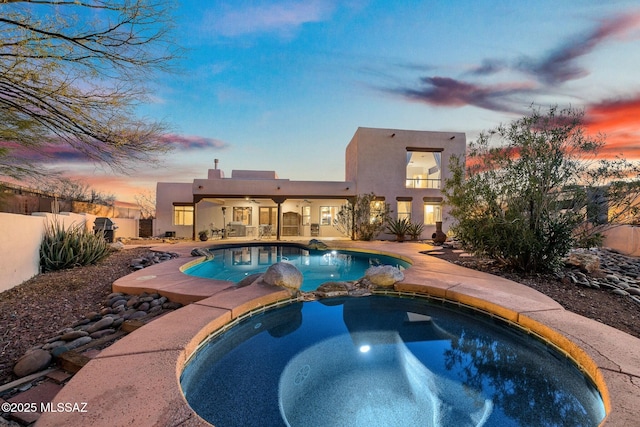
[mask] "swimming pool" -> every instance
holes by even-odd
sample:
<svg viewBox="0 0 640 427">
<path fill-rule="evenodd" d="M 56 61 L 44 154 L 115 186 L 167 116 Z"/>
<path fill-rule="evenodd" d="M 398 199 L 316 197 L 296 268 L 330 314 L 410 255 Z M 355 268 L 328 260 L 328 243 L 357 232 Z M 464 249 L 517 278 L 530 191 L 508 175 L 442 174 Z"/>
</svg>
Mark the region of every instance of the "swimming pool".
<svg viewBox="0 0 640 427">
<path fill-rule="evenodd" d="M 208 342 L 193 356 L 181 375 L 181 386 L 189 405 L 204 419 L 219 427 L 260 425 L 279 426 L 338 425 L 361 426 L 387 425 L 456 426 L 597 426 L 604 417 L 604 406 L 596 388 L 569 359 L 544 343 L 501 321 L 476 312 L 422 299 L 385 296 L 371 296 L 363 298 L 339 298 L 292 304 L 248 317 Z"/>
<path fill-rule="evenodd" d="M 213 259 L 197 264 L 185 270 L 186 274 L 200 277 L 237 282 L 250 275 L 257 273 L 263 273 L 274 263 L 284 261 L 294 265 L 303 273 L 302 291 L 310 291 L 314 290 L 323 283 L 330 281 L 346 281 L 357 280 L 363 277 L 365 272 L 369 267 L 377 265 L 392 265 L 402 269 L 409 267 L 409 263 L 398 258 L 385 255 L 354 251 L 318 250 L 312 249 L 299 245 L 282 243 L 269 245 L 246 245 L 218 247 L 209 250 L 214 255 Z"/>
</svg>

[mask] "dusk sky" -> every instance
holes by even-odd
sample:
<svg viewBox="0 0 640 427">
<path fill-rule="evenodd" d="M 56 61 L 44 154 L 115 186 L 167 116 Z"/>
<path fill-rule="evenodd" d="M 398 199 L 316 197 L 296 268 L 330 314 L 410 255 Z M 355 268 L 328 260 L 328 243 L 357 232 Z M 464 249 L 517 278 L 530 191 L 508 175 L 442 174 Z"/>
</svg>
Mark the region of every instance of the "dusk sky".
<svg viewBox="0 0 640 427">
<path fill-rule="evenodd" d="M 640 158 L 640 6 L 637 1 L 609 0 L 468 1 L 356 0 L 214 1 L 182 0 L 176 14 L 178 43 L 187 49 L 179 73 L 154 82 L 151 102 L 140 107 L 140 115 L 169 122 L 173 132 L 167 138 L 177 149 L 163 157 L 159 169 L 140 164 L 128 176 L 79 161 L 50 161 L 51 166 L 123 201 L 133 201 L 134 195 L 155 190 L 156 181 L 187 182 L 205 177 L 217 157 L 226 176 L 234 169 L 276 170 L 280 178 L 296 180 L 344 180 L 344 151 L 358 127 L 466 132 L 468 141 L 476 138 L 478 133 L 527 114 L 531 103 L 585 109 L 589 131 L 606 133 L 608 154 L 624 153 L 627 158 Z"/>
</svg>

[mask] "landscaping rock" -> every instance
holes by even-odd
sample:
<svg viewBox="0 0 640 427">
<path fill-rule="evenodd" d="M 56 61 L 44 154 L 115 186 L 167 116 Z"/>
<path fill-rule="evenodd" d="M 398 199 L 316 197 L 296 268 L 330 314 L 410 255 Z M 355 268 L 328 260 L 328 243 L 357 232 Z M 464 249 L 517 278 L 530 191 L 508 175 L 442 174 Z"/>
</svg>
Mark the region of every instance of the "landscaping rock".
<svg viewBox="0 0 640 427">
<path fill-rule="evenodd" d="M 301 272 L 292 264 L 284 262 L 279 262 L 270 266 L 264 274 L 263 277 L 263 281 L 268 284 L 283 287 L 290 289 L 299 290 L 302 284 L 303 276 Z"/>
<path fill-rule="evenodd" d="M 65 346 L 69 350 L 71 350 L 86 344 L 92 341 L 92 338 L 89 336 L 84 336 L 67 343 Z"/>
<path fill-rule="evenodd" d="M 314 292 L 318 297 L 323 298 L 328 298 L 340 296 L 345 296 L 349 295 L 350 287 L 346 282 L 328 282 L 320 285 Z"/>
<path fill-rule="evenodd" d="M 90 334 L 91 339 L 98 339 L 111 334 L 115 333 L 115 329 L 109 328 L 108 329 L 104 329 L 96 331 Z"/>
<path fill-rule="evenodd" d="M 115 320 L 111 317 L 104 317 L 89 327 L 86 331 L 90 334 L 91 334 L 95 332 L 106 328 L 112 325 L 114 321 Z"/>
<path fill-rule="evenodd" d="M 81 337 L 84 337 L 89 335 L 89 333 L 85 331 L 77 330 L 79 331 L 74 331 L 66 333 L 61 336 L 60 335 L 60 340 L 67 341 L 72 341 Z"/>
<path fill-rule="evenodd" d="M 329 247 L 323 242 L 319 240 L 315 239 L 311 239 L 308 244 L 309 249 L 321 250 L 325 250 Z"/>
<path fill-rule="evenodd" d="M 380 266 L 374 266 L 367 269 L 365 273 L 365 278 L 373 284 L 373 285 L 381 287 L 391 287 L 398 282 L 404 280 L 404 275 L 399 268 L 388 265 L 384 265 Z"/>
<path fill-rule="evenodd" d="M 577 267 L 581 270 L 590 273 L 594 273 L 600 269 L 600 259 L 597 253 L 583 252 L 578 252 L 576 251 L 571 253 L 565 258 L 564 262 L 568 265 Z"/>
<path fill-rule="evenodd" d="M 147 312 L 143 311 L 136 311 L 136 312 L 130 315 L 127 319 L 128 320 L 138 319 L 146 316 L 147 314 Z"/>
<path fill-rule="evenodd" d="M 52 357 L 48 351 L 39 349 L 28 352 L 17 361 L 13 369 L 14 374 L 18 377 L 22 377 L 39 371 L 45 368 L 50 364 Z"/>
<path fill-rule="evenodd" d="M 195 257 L 204 257 L 208 260 L 209 259 L 213 259 L 214 255 L 206 249 L 200 248 L 195 248 L 191 251 L 191 255 Z"/>
</svg>

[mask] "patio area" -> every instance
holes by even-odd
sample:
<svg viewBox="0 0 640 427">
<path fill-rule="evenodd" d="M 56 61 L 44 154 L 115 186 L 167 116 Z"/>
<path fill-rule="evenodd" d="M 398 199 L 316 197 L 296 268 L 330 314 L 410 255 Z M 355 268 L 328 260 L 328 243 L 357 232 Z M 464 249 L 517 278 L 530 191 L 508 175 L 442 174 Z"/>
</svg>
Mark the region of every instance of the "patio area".
<svg viewBox="0 0 640 427">
<path fill-rule="evenodd" d="M 38 419 L 37 426 L 50 426 L 98 424 L 107 420 L 113 425 L 205 426 L 209 425 L 190 409 L 180 390 L 179 378 L 185 363 L 201 342 L 213 332 L 234 319 L 247 313 L 291 298 L 288 290 L 258 284 L 236 289 L 231 282 L 185 276 L 180 269 L 194 260 L 189 254 L 194 247 L 210 247 L 214 242 L 184 242 L 156 248 L 180 253 L 181 257 L 134 273 L 120 279 L 114 285 L 114 291 L 132 293 L 157 292 L 171 299 L 188 305 L 153 321 L 104 350 L 76 374 L 54 399 L 54 404 L 87 402 L 86 412 L 47 412 Z M 640 385 L 640 340 L 615 329 L 565 310 L 550 298 L 526 286 L 498 277 L 465 268 L 422 254 L 428 245 L 410 242 L 400 244 L 386 241 L 362 242 L 336 240 L 325 242 L 333 249 L 363 250 L 399 256 L 411 262 L 412 266 L 404 271 L 406 279 L 394 286 L 397 292 L 435 297 L 470 306 L 507 320 L 549 341 L 573 358 L 598 386 L 607 410 L 606 426 L 635 425 Z"/>
</svg>

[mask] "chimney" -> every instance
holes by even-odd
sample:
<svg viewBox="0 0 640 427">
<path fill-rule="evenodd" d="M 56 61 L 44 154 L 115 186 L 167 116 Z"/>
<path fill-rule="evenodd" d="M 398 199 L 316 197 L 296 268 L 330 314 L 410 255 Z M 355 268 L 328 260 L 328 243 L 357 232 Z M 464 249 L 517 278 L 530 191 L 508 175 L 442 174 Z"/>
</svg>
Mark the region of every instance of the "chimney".
<svg viewBox="0 0 640 427">
<path fill-rule="evenodd" d="M 219 159 L 215 158 L 217 159 L 214 159 L 214 169 L 217 170 L 218 168 Z"/>
</svg>

